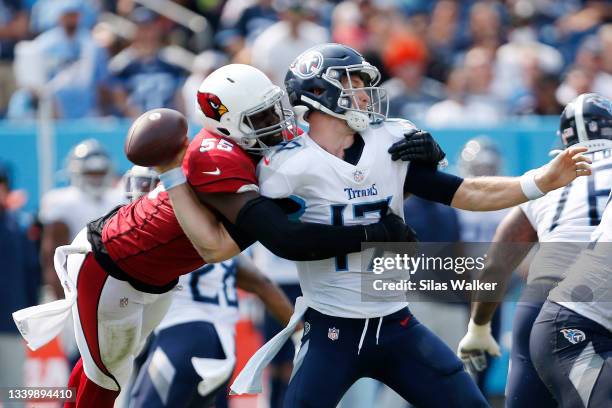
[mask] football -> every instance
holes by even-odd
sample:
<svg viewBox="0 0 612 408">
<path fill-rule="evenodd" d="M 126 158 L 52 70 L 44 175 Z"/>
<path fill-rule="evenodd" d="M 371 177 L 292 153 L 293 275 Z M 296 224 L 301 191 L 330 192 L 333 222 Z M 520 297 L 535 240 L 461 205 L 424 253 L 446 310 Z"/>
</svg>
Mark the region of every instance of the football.
<svg viewBox="0 0 612 408">
<path fill-rule="evenodd" d="M 140 166 L 149 167 L 166 163 L 173 159 L 183 146 L 187 138 L 187 132 L 188 128 L 187 121 L 183 114 L 175 110 L 164 108 L 149 110 L 138 117 L 129 129 L 124 148 L 127 158 L 133 163 Z"/>
</svg>

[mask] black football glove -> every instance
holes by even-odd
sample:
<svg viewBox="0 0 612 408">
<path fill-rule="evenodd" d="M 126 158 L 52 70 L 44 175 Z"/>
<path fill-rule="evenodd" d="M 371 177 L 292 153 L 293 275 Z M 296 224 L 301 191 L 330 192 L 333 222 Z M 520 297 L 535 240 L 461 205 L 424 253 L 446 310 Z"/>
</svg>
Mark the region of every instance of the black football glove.
<svg viewBox="0 0 612 408">
<path fill-rule="evenodd" d="M 378 223 L 372 224 L 366 226 L 367 242 L 417 242 L 418 240 L 415 232 L 408 225 L 407 226 L 402 218 L 392 213 L 387 213 Z"/>
<path fill-rule="evenodd" d="M 394 161 L 400 159 L 403 161 L 409 161 L 431 166 L 436 168 L 439 162 L 447 156 L 429 132 L 422 130 L 414 129 L 404 134 L 404 139 L 393 144 L 388 150 Z"/>
</svg>

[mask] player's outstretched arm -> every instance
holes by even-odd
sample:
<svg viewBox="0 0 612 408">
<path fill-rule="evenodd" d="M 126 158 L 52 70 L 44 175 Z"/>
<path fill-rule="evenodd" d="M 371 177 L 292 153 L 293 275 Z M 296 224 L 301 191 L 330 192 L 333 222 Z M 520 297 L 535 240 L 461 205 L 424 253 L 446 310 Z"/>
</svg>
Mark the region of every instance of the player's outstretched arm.
<svg viewBox="0 0 612 408">
<path fill-rule="evenodd" d="M 531 171 L 520 177 L 489 177 L 469 178 L 464 180 L 455 193 L 451 202 L 452 207 L 474 211 L 489 211 L 507 208 L 520 204 L 530 199 L 538 198 L 548 192 L 564 186 L 572 182 L 577 177 L 591 175 L 590 163 L 591 159 L 581 154 L 589 149 L 581 146 L 574 146 L 566 149 L 544 166 Z"/>
<path fill-rule="evenodd" d="M 379 223 L 365 225 L 343 226 L 335 226 L 323 224 L 294 222 L 290 221 L 281 207 L 272 200 L 261 196 L 254 191 L 240 193 L 197 193 L 200 200 L 216 209 L 222 214 L 236 227 L 236 231 L 230 230 L 236 236 L 236 240 L 244 241 L 243 236 L 259 241 L 268 249 L 276 255 L 286 259 L 297 261 L 319 260 L 361 251 L 361 242 L 415 242 L 415 235 L 399 216 L 387 214 Z"/>
<path fill-rule="evenodd" d="M 293 306 L 287 297 L 279 287 L 259 271 L 252 260 L 247 256 L 242 254 L 238 257 L 236 281 L 236 286 L 241 289 L 254 294 L 263 302 L 266 308 L 275 319 L 283 326 L 287 325 L 293 313 Z"/>
<path fill-rule="evenodd" d="M 476 297 L 472 302 L 472 314 L 467 332 L 459 344 L 457 354 L 467 366 L 476 371 L 482 371 L 486 366 L 485 352 L 491 355 L 500 355 L 499 347 L 491 334 L 491 321 L 505 291 L 506 286 L 513 272 L 528 254 L 533 245 L 537 240 L 537 234 L 521 209 L 517 207 L 512 210 L 502 221 L 497 229 L 491 246 L 487 252 L 487 261 L 478 279 L 482 282 L 493 282 L 499 285 L 495 295 L 500 300 L 488 301 L 481 301 Z"/>
<path fill-rule="evenodd" d="M 230 258 L 240 253 L 240 249 L 222 224 L 213 213 L 200 202 L 191 188 L 187 183 L 180 167 L 185 150 L 184 148 L 172 162 L 162 166 L 154 167 L 158 172 L 172 203 L 175 215 L 181 227 L 201 257 L 208 263 L 216 263 Z"/>
</svg>

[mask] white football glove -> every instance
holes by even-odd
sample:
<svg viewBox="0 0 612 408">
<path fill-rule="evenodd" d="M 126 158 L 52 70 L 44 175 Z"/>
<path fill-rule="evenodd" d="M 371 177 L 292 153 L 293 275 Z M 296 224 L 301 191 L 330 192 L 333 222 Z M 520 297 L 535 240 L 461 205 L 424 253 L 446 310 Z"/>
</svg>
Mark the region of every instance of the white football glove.
<svg viewBox="0 0 612 408">
<path fill-rule="evenodd" d="M 457 354 L 462 360 L 467 370 L 473 373 L 483 371 L 487 366 L 487 361 L 485 352 L 493 356 L 499 357 L 501 354 L 499 346 L 491 334 L 491 327 L 490 322 L 484 325 L 477 325 L 470 319 L 467 332 L 460 342 L 458 347 Z"/>
</svg>

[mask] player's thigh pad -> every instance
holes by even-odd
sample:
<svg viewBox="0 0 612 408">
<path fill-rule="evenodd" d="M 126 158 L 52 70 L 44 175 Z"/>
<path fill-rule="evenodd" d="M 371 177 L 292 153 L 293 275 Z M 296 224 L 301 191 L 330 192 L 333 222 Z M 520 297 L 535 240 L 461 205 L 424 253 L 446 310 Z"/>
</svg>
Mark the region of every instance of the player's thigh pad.
<svg viewBox="0 0 612 408">
<path fill-rule="evenodd" d="M 78 273 L 77 280 L 77 301 L 73 309 L 76 339 L 83 361 L 84 370 L 88 378 L 102 387 L 113 390 L 117 390 L 128 382 L 134 357 L 142 346 L 153 325 L 153 320 L 161 321 L 163 315 L 160 310 L 165 310 L 164 307 L 157 307 L 156 302 L 167 302 L 169 293 L 160 295 L 143 293 L 135 289 L 127 282 L 118 280 L 108 275 L 95 260 L 92 253 L 89 253 Z M 147 332 L 143 331 L 143 315 L 148 308 L 159 311 L 154 319 L 150 317 Z"/>
<path fill-rule="evenodd" d="M 554 303 L 546 302 L 533 328 L 530 345 L 531 357 L 540 376 L 562 407 L 595 407 L 608 405 L 597 405 L 597 401 L 611 401 L 612 387 L 610 373 L 610 361 L 612 354 L 612 335 L 602 326 L 572 311 Z"/>
</svg>

